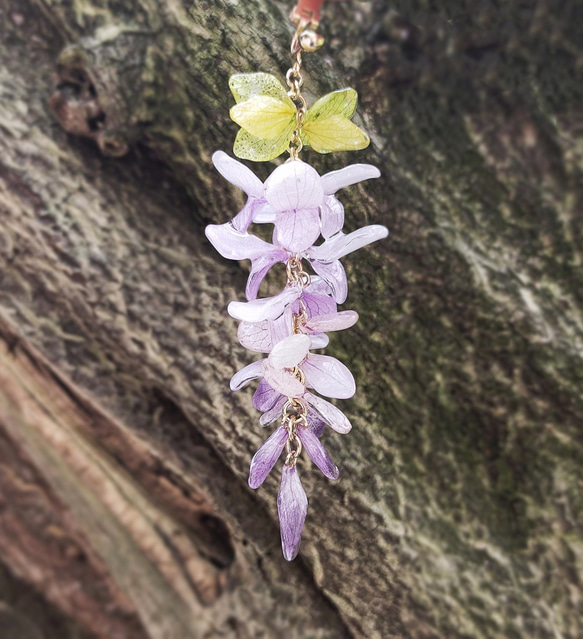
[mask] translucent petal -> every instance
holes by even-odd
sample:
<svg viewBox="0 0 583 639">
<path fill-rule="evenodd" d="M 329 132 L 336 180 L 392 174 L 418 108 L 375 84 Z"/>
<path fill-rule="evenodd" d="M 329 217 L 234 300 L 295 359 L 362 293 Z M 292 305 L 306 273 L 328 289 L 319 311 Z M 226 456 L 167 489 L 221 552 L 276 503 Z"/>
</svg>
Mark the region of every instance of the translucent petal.
<svg viewBox="0 0 583 639">
<path fill-rule="evenodd" d="M 316 412 L 311 409 L 308 409 L 308 426 L 313 433 L 318 437 L 321 437 L 325 429 L 326 423 Z M 309 395 L 306 392 L 305 396 Z"/>
<path fill-rule="evenodd" d="M 276 344 L 273 348 L 268 358 L 269 364 L 274 368 L 292 368 L 298 365 L 307 355 L 312 341 L 308 335 L 300 334 L 293 334 Z"/>
<path fill-rule="evenodd" d="M 307 386 L 314 389 L 319 393 L 327 397 L 342 399 L 346 399 L 352 397 L 356 390 L 355 382 L 351 373 L 346 366 L 336 359 L 329 356 L 314 354 L 310 354 L 309 358 L 302 364 L 302 370 L 305 374 Z"/>
<path fill-rule="evenodd" d="M 388 236 L 389 232 L 387 228 L 381 225 L 370 225 L 357 230 L 349 234 L 339 233 L 318 246 L 312 247 L 307 251 L 309 258 L 324 262 L 332 262 L 375 241 L 382 239 Z"/>
<path fill-rule="evenodd" d="M 261 72 L 248 74 L 236 74 L 231 76 L 229 80 L 229 87 L 234 97 L 237 102 L 245 101 L 256 95 L 266 95 L 283 100 L 287 97 L 287 91 L 275 76 Z"/>
<path fill-rule="evenodd" d="M 296 211 L 286 211 L 278 212 L 275 223 L 274 240 L 274 244 L 282 247 L 293 253 L 300 253 L 312 246 L 320 234 L 320 219 L 318 207 L 311 209 L 300 209 Z"/>
<path fill-rule="evenodd" d="M 324 202 L 324 194 L 320 177 L 316 170 L 307 163 L 297 160 L 278 166 L 267 179 L 264 184 L 264 197 L 275 211 L 290 211 L 302 208 L 317 208 Z"/>
<path fill-rule="evenodd" d="M 328 336 L 324 333 L 312 333 L 310 335 L 312 342 L 311 349 L 320 349 L 324 348 L 329 345 L 329 340 Z"/>
<path fill-rule="evenodd" d="M 287 400 L 287 397 L 282 397 L 280 394 L 280 398 L 272 408 L 267 411 L 261 416 L 260 421 L 261 426 L 265 426 L 282 417 L 282 411 L 283 407 Z"/>
<path fill-rule="evenodd" d="M 247 167 L 243 164 L 232 158 L 223 151 L 216 151 L 212 157 L 212 161 L 215 167 L 224 178 L 250 196 L 261 198 L 263 193 L 263 184 L 259 178 Z"/>
<path fill-rule="evenodd" d="M 352 426 L 347 417 L 335 406 L 329 402 L 311 393 L 307 392 L 304 397 L 308 404 L 332 429 L 341 434 L 346 434 L 351 430 Z"/>
<path fill-rule="evenodd" d="M 263 367 L 262 365 L 264 360 L 260 360 L 245 367 L 236 373 L 232 378 L 230 382 L 230 387 L 232 391 L 237 391 L 244 387 L 251 381 L 263 376 Z"/>
<path fill-rule="evenodd" d="M 310 428 L 303 427 L 298 430 L 299 437 L 307 454 L 314 463 L 322 472 L 325 476 L 333 480 L 338 479 L 339 471 L 337 467 L 332 461 L 326 450 L 318 438 Z"/>
<path fill-rule="evenodd" d="M 299 550 L 301 538 L 301 534 L 307 513 L 308 501 L 300 480 L 295 466 L 283 466 L 282 477 L 277 501 L 283 554 L 286 560 L 290 561 L 295 558 Z"/>
<path fill-rule="evenodd" d="M 259 322 L 268 319 L 275 319 L 281 316 L 287 306 L 301 295 L 301 290 L 296 286 L 287 287 L 279 294 L 273 297 L 258 299 L 247 302 L 241 302 L 233 301 L 228 306 L 228 313 L 235 319 L 251 322 Z"/>
<path fill-rule="evenodd" d="M 341 189 L 368 179 L 381 177 L 380 171 L 375 166 L 367 164 L 353 164 L 338 170 L 327 173 L 321 177 L 325 194 L 331 196 Z"/>
<path fill-rule="evenodd" d="M 271 367 L 266 360 L 263 365 L 263 376 L 266 382 L 275 390 L 285 396 L 297 398 L 301 397 L 305 391 L 305 387 L 297 378 L 284 369 Z"/>
<path fill-rule="evenodd" d="M 259 383 L 252 400 L 254 407 L 263 412 L 270 411 L 281 397 L 281 394 L 271 388 L 263 378 Z"/>
<path fill-rule="evenodd" d="M 236 137 L 233 148 L 234 154 L 240 158 L 258 162 L 263 161 L 268 161 L 277 157 L 287 150 L 295 125 L 293 121 L 288 128 L 282 132 L 280 136 L 272 140 L 264 139 L 254 136 L 244 129 L 240 129 Z"/>
<path fill-rule="evenodd" d="M 345 118 L 351 118 L 355 111 L 357 103 L 357 92 L 351 88 L 346 88 L 329 93 L 318 99 L 309 110 L 306 119 L 306 124 L 328 119 L 334 116 L 341 116 Z"/>
<path fill-rule="evenodd" d="M 329 286 L 332 292 L 335 301 L 339 304 L 345 303 L 348 293 L 348 285 L 345 270 L 338 259 L 328 263 L 310 259 L 310 263 L 315 272 L 323 278 Z"/>
<path fill-rule="evenodd" d="M 214 247 L 224 258 L 236 260 L 249 259 L 256 259 L 267 254 L 271 253 L 274 249 L 272 245 L 252 235 L 238 231 L 229 223 L 220 225 L 208 225 L 205 229 L 205 235 Z"/>
<path fill-rule="evenodd" d="M 276 216 L 276 212 L 266 201 L 259 206 L 255 210 L 253 216 L 253 222 L 258 223 L 274 223 Z"/>
<path fill-rule="evenodd" d="M 313 294 L 304 292 L 302 299 L 306 306 L 307 312 L 309 317 L 315 317 L 319 315 L 334 313 L 337 309 L 337 305 L 333 298 L 328 295 L 318 294 Z M 322 284 L 328 289 L 328 285 L 322 280 Z"/>
<path fill-rule="evenodd" d="M 288 433 L 286 429 L 278 427 L 256 452 L 250 463 L 250 470 L 248 482 L 251 489 L 256 489 L 262 484 L 280 456 L 283 449 L 288 438 Z"/>
<path fill-rule="evenodd" d="M 360 150 L 366 148 L 370 144 L 370 140 L 367 134 L 349 120 L 342 116 L 332 116 L 330 118 L 313 122 L 307 122 L 303 127 L 302 132 L 309 145 L 316 151 L 320 153 L 328 153 L 337 151 Z"/>
<path fill-rule="evenodd" d="M 335 196 L 327 196 L 324 203 L 321 208 L 321 228 L 322 236 L 327 239 L 340 231 L 344 224 L 345 215 L 344 214 L 344 207 Z"/>
<path fill-rule="evenodd" d="M 262 255 L 252 260 L 252 267 L 248 279 L 246 289 L 246 296 L 248 300 L 253 300 L 257 298 L 258 291 L 261 283 L 273 265 L 279 262 L 285 262 L 288 258 L 287 252 L 279 250 L 272 250 L 272 252 L 267 254 Z"/>
<path fill-rule="evenodd" d="M 321 315 L 309 320 L 305 327 L 309 330 L 316 332 L 322 332 L 343 330 L 351 327 L 358 321 L 359 315 L 354 311 L 348 310 L 340 312 L 325 315 Z"/>
<path fill-rule="evenodd" d="M 231 220 L 231 224 L 236 231 L 243 233 L 247 232 L 248 228 L 253 220 L 255 211 L 258 206 L 260 206 L 260 200 L 250 196 L 249 198 L 244 206 L 235 217 Z"/>
<path fill-rule="evenodd" d="M 230 113 L 231 119 L 254 136 L 262 139 L 273 140 L 279 138 L 283 132 L 289 129 L 289 125 L 295 123 L 296 111 L 295 106 L 288 97 L 285 101 L 275 98 L 262 95 L 258 95 L 247 101 L 239 103 L 231 108 Z"/>
</svg>

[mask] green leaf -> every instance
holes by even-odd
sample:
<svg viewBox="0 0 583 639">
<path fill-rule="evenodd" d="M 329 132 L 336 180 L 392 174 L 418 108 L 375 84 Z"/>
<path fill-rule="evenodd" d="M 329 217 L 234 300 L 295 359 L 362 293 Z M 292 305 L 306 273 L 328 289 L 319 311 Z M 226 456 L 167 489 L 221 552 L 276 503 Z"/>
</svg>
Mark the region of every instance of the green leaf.
<svg viewBox="0 0 583 639">
<path fill-rule="evenodd" d="M 314 104 L 308 111 L 306 118 L 306 124 L 313 122 L 330 118 L 334 116 L 342 116 L 349 119 L 353 116 L 357 103 L 357 93 L 354 89 L 346 88 L 328 94 L 317 100 Z"/>
<path fill-rule="evenodd" d="M 231 76 L 229 80 L 229 86 L 236 102 L 246 101 L 257 95 L 263 95 L 282 100 L 290 100 L 285 89 L 276 77 L 270 74 L 260 72 L 248 74 L 236 74 Z"/>
</svg>

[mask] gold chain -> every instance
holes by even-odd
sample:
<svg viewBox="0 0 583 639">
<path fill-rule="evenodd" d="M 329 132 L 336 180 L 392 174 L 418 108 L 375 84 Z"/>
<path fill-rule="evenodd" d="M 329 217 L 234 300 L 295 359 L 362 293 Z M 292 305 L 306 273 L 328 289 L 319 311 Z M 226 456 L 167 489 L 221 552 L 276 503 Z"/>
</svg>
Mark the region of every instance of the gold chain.
<svg viewBox="0 0 583 639">
<path fill-rule="evenodd" d="M 287 454 L 285 462 L 286 466 L 294 466 L 303 448 L 298 432 L 299 427 L 305 428 L 308 426 L 307 417 L 307 409 L 304 403 L 297 399 L 290 398 L 283 407 L 283 418 L 282 425 L 288 430 L 288 439 L 286 443 L 286 450 Z"/>
<path fill-rule="evenodd" d="M 296 124 L 288 149 L 291 161 L 298 159 L 299 154 L 303 147 L 303 143 L 301 137 L 301 129 L 304 123 L 307 110 L 307 101 L 301 93 L 301 88 L 303 84 L 303 77 L 301 72 L 302 60 L 302 47 L 300 43 L 300 36 L 305 30 L 309 23 L 302 19 L 298 24 L 292 40 L 291 49 L 292 57 L 294 61 L 291 68 L 287 71 L 286 80 L 289 87 L 288 95 L 296 107 Z"/>
</svg>

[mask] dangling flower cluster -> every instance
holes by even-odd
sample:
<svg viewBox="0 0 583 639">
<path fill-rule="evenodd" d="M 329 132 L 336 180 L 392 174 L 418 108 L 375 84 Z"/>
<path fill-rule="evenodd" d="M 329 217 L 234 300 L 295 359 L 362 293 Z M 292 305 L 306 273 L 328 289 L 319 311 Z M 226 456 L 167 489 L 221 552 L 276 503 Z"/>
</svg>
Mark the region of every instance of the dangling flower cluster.
<svg viewBox="0 0 583 639">
<path fill-rule="evenodd" d="M 237 372 L 231 380 L 231 389 L 237 391 L 253 380 L 260 380 L 253 397 L 253 405 L 263 413 L 259 421 L 264 427 L 279 419 L 279 425 L 251 460 L 249 484 L 254 489 L 261 485 L 285 449 L 286 453 L 277 504 L 280 522 L 283 555 L 291 561 L 298 553 L 308 502 L 297 472 L 297 460 L 303 449 L 327 478 L 337 479 L 339 473 L 319 439 L 326 425 L 342 435 L 350 431 L 352 425 L 341 411 L 321 396 L 339 399 L 351 398 L 355 392 L 354 378 L 346 366 L 333 357 L 310 352 L 328 345 L 327 332 L 350 328 L 358 319 L 357 312 L 336 310 L 347 298 L 347 279 L 340 258 L 389 234 L 385 226 L 371 225 L 348 234 L 343 234 L 344 208 L 335 195 L 338 190 L 366 179 L 379 177 L 379 170 L 370 165 L 356 164 L 321 176 L 307 163 L 294 159 L 276 168 L 263 184 L 250 169 L 219 150 L 213 156 L 213 163 L 221 175 L 248 195 L 246 204 L 230 223 L 206 226 L 206 236 L 223 257 L 234 260 L 251 259 L 251 270 L 246 289 L 247 302 L 230 302 L 228 313 L 241 322 L 238 331 L 239 342 L 249 350 L 268 355 Z M 287 284 L 277 296 L 257 299 L 259 287 L 269 270 L 277 263 L 286 264 Z M 247 232 L 252 223 L 270 223 L 274 225 L 273 242 L 269 243 Z M 309 264 L 315 275 L 304 271 L 304 260 Z"/>
</svg>

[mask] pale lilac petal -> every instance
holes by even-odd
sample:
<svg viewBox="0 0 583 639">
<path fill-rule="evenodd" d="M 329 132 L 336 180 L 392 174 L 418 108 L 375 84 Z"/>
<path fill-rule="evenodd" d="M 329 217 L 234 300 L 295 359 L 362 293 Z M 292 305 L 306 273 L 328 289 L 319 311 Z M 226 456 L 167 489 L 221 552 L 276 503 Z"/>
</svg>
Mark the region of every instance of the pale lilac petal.
<svg viewBox="0 0 583 639">
<path fill-rule="evenodd" d="M 345 218 L 343 205 L 333 196 L 328 196 L 321 208 L 321 229 L 322 235 L 325 239 L 329 238 L 340 231 L 343 227 Z"/>
<path fill-rule="evenodd" d="M 250 169 L 240 162 L 232 158 L 222 151 L 216 151 L 212 157 L 212 161 L 215 167 L 224 178 L 250 196 L 258 198 L 262 198 L 263 194 L 263 185 L 261 181 Z"/>
<path fill-rule="evenodd" d="M 266 359 L 264 360 L 263 369 L 263 376 L 266 382 L 275 390 L 285 396 L 297 398 L 302 396 L 305 390 L 304 386 L 293 374 L 283 369 L 271 367 Z"/>
<path fill-rule="evenodd" d="M 380 171 L 372 165 L 364 164 L 353 164 L 342 169 L 330 172 L 322 176 L 322 186 L 326 195 L 332 195 L 341 189 L 354 184 L 368 179 L 381 177 Z"/>
<path fill-rule="evenodd" d="M 309 248 L 316 241 L 320 234 L 320 221 L 319 210 L 316 208 L 303 208 L 296 211 L 288 211 L 278 212 L 275 223 L 274 238 L 274 244 L 283 247 L 293 253 L 297 253 L 302 252 Z"/>
<path fill-rule="evenodd" d="M 281 397 L 281 394 L 271 388 L 263 378 L 259 383 L 259 384 L 253 396 L 252 400 L 254 407 L 262 412 L 266 412 L 272 409 Z"/>
<path fill-rule="evenodd" d="M 258 206 L 260 205 L 261 201 L 254 198 L 249 198 L 244 206 L 232 220 L 231 223 L 234 229 L 242 233 L 245 233 L 252 222 L 254 217 L 254 213 Z"/>
<path fill-rule="evenodd" d="M 327 347 L 329 343 L 329 337 L 324 333 L 311 333 L 310 335 L 312 343 L 311 345 L 311 349 L 319 349 Z"/>
<path fill-rule="evenodd" d="M 231 302 L 227 308 L 229 315 L 235 319 L 251 322 L 259 322 L 268 319 L 275 319 L 281 316 L 289 304 L 298 299 L 301 293 L 301 289 L 297 286 L 291 286 L 285 288 L 282 292 L 273 297 L 258 299 L 247 302 Z"/>
<path fill-rule="evenodd" d="M 253 217 L 253 223 L 274 223 L 276 216 L 276 211 L 265 201 L 261 200 L 261 204 L 254 210 Z"/>
<path fill-rule="evenodd" d="M 306 307 L 309 318 L 319 316 L 336 312 L 337 305 L 333 298 L 328 295 L 314 294 L 303 292 L 302 299 Z M 330 287 L 322 280 L 324 287 L 329 291 Z"/>
<path fill-rule="evenodd" d="M 263 427 L 267 425 L 278 419 L 282 419 L 282 413 L 283 407 L 287 401 L 287 397 L 280 396 L 280 398 L 272 408 L 267 411 L 260 417 L 260 423 Z"/>
<path fill-rule="evenodd" d="M 279 250 L 275 250 L 260 256 L 252 260 L 252 266 L 246 288 L 246 296 L 248 300 L 253 300 L 257 298 L 258 291 L 261 283 L 274 264 L 287 261 L 288 257 L 286 252 Z"/>
<path fill-rule="evenodd" d="M 339 260 L 328 263 L 312 260 L 310 262 L 315 272 L 323 278 L 329 286 L 333 294 L 334 299 L 337 303 L 341 304 L 345 302 L 348 294 L 348 285 L 345 270 Z"/>
<path fill-rule="evenodd" d="M 323 203 L 324 195 L 321 178 L 315 169 L 301 161 L 297 160 L 283 164 L 276 168 L 266 181 L 264 185 L 264 197 L 275 211 L 289 211 L 307 208 L 317 208 Z"/>
<path fill-rule="evenodd" d="M 290 561 L 295 558 L 298 553 L 301 539 L 301 534 L 307 513 L 308 501 L 297 472 L 296 466 L 283 466 L 282 477 L 277 501 L 283 553 L 286 560 Z"/>
<path fill-rule="evenodd" d="M 310 428 L 304 428 L 298 429 L 298 434 L 304 448 L 309 457 L 325 476 L 333 480 L 338 479 L 339 471 L 337 467 L 332 461 L 326 450 L 318 438 Z"/>
<path fill-rule="evenodd" d="M 222 225 L 208 225 L 205 229 L 205 234 L 213 246 L 221 255 L 227 259 L 239 260 L 246 259 L 256 259 L 262 256 L 272 253 L 274 249 L 272 245 L 257 237 L 236 230 L 230 222 Z"/>
<path fill-rule="evenodd" d="M 329 262 L 336 260 L 373 242 L 384 238 L 388 236 L 389 232 L 387 228 L 381 225 L 370 225 L 357 230 L 347 235 L 342 233 L 337 234 L 318 246 L 314 246 L 309 249 L 308 254 L 309 258 L 323 262 Z"/>
<path fill-rule="evenodd" d="M 268 358 L 268 362 L 271 367 L 279 369 L 286 368 L 292 368 L 298 365 L 307 355 L 311 344 L 311 340 L 309 336 L 304 334 L 292 334 L 274 346 Z"/>
<path fill-rule="evenodd" d="M 341 434 L 346 434 L 351 430 L 352 426 L 347 417 L 335 406 L 329 402 L 311 393 L 305 393 L 304 397 L 309 406 L 335 431 Z"/>
<path fill-rule="evenodd" d="M 253 380 L 263 376 L 263 369 L 262 365 L 265 360 L 260 360 L 245 367 L 236 373 L 232 378 L 230 382 L 230 387 L 232 391 L 238 391 Z"/>
<path fill-rule="evenodd" d="M 306 378 L 306 385 L 314 389 L 324 396 L 341 399 L 346 399 L 352 397 L 356 390 L 355 382 L 351 373 L 346 366 L 336 359 L 332 357 L 324 355 L 310 354 L 309 358 L 301 366 Z"/>
<path fill-rule="evenodd" d="M 315 332 L 325 332 L 343 330 L 351 327 L 357 322 L 359 317 L 357 312 L 349 310 L 341 312 L 323 315 L 322 315 L 309 319 L 306 325 L 306 329 Z"/>
<path fill-rule="evenodd" d="M 278 427 L 274 432 L 263 444 L 255 454 L 251 461 L 248 483 L 252 489 L 256 489 L 262 484 L 280 456 L 283 449 L 288 438 L 288 431 L 284 428 Z"/>
<path fill-rule="evenodd" d="M 315 411 L 309 409 L 307 419 L 308 417 L 308 425 L 310 429 L 316 437 L 321 437 L 325 429 L 326 423 Z M 306 397 L 308 395 L 306 392 Z"/>
<path fill-rule="evenodd" d="M 273 346 L 271 334 L 271 320 L 266 320 L 259 322 L 240 322 L 238 329 L 238 338 L 242 346 L 254 352 L 269 353 Z"/>
</svg>

